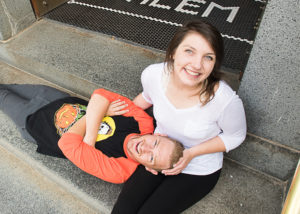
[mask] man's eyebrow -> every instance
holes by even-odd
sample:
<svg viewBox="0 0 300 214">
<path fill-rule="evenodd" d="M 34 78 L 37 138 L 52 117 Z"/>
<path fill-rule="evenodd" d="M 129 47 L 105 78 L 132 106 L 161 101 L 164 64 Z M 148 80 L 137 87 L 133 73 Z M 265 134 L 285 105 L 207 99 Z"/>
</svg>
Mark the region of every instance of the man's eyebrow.
<svg viewBox="0 0 300 214">
<path fill-rule="evenodd" d="M 158 137 L 156 140 L 157 144 L 156 143 L 157 150 L 160 142 L 159 138 Z M 154 158 L 153 156 L 154 161 L 153 165 L 157 164 L 156 163 L 157 156 L 160 156 L 157 154 Z M 159 152 L 159 151 L 158 150 L 158 152 Z M 154 154 L 153 153 L 153 155 L 154 155 Z"/>
</svg>

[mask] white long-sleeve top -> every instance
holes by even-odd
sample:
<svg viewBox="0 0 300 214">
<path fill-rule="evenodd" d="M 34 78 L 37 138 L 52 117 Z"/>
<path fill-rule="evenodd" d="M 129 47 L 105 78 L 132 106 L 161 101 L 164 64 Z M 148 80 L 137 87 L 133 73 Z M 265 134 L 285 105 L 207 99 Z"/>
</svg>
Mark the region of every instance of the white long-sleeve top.
<svg viewBox="0 0 300 214">
<path fill-rule="evenodd" d="M 165 89 L 168 79 L 168 75 L 164 70 L 165 66 L 164 63 L 149 65 L 142 73 L 143 97 L 149 103 L 153 104 L 153 113 L 157 123 L 155 133 L 165 134 L 172 138 L 181 142 L 187 148 L 200 144 L 214 137 L 219 136 L 224 143 L 227 152 L 239 146 L 244 140 L 246 136 L 246 121 L 244 109 L 241 99 L 238 96 L 224 81 L 220 81 L 219 87 L 215 94 L 215 97 L 203 107 L 200 103 L 192 107 L 183 109 L 177 109 L 168 99 L 165 94 Z M 223 160 L 223 151 L 216 153 L 206 154 L 195 157 L 182 172 L 187 174 L 200 175 L 208 175 L 222 168 Z"/>
</svg>

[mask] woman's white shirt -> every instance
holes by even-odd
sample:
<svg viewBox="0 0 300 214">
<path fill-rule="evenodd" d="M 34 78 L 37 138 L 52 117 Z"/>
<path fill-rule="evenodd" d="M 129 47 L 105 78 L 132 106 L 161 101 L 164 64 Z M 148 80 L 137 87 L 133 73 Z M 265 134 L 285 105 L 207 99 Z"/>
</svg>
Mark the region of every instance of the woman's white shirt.
<svg viewBox="0 0 300 214">
<path fill-rule="evenodd" d="M 149 65 L 142 73 L 143 97 L 149 103 L 153 104 L 153 112 L 157 125 L 155 133 L 165 134 L 181 142 L 187 148 L 200 144 L 214 137 L 218 136 L 223 140 L 227 152 L 237 147 L 244 141 L 246 134 L 246 122 L 244 110 L 242 102 L 238 96 L 225 82 L 221 81 L 213 99 L 203 107 L 199 104 L 189 108 L 181 109 L 175 108 L 165 95 L 165 90 L 168 79 L 168 75 L 164 70 L 165 66 L 164 63 Z M 223 152 L 201 155 L 194 158 L 182 172 L 187 174 L 202 175 L 210 174 L 222 168 L 223 158 Z"/>
</svg>

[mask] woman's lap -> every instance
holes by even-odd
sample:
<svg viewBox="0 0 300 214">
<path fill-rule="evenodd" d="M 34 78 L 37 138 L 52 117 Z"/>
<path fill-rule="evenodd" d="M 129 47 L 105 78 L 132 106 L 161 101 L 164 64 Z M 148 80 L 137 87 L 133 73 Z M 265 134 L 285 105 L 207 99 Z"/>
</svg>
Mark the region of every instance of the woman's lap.
<svg viewBox="0 0 300 214">
<path fill-rule="evenodd" d="M 151 174 L 141 167 L 140 167 L 125 184 L 112 213 L 138 213 L 142 214 L 151 213 L 179 213 L 191 206 L 200 200 L 211 191 L 217 182 L 220 174 L 220 170 L 210 175 L 204 176 L 200 176 L 184 174 L 180 174 L 176 176 L 165 176 L 161 175 L 157 176 Z"/>
<path fill-rule="evenodd" d="M 163 176 L 161 175 L 156 176 L 149 172 L 145 170 L 145 166 L 139 165 L 137 169 L 132 176 L 128 179 L 124 185 L 116 203 L 114 206 L 112 213 L 113 214 L 133 213 L 133 214 L 138 212 L 139 207 L 141 207 L 145 201 L 152 193 L 155 188 L 163 181 Z"/>
</svg>

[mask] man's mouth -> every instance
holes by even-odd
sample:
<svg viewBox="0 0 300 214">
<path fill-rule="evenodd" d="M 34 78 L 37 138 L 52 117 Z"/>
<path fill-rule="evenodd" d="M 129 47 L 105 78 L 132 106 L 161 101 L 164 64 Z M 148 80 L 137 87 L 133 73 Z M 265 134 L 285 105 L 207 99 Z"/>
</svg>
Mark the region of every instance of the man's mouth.
<svg viewBox="0 0 300 214">
<path fill-rule="evenodd" d="M 136 152 L 139 154 L 139 146 L 141 142 L 138 142 L 135 147 Z"/>
</svg>

